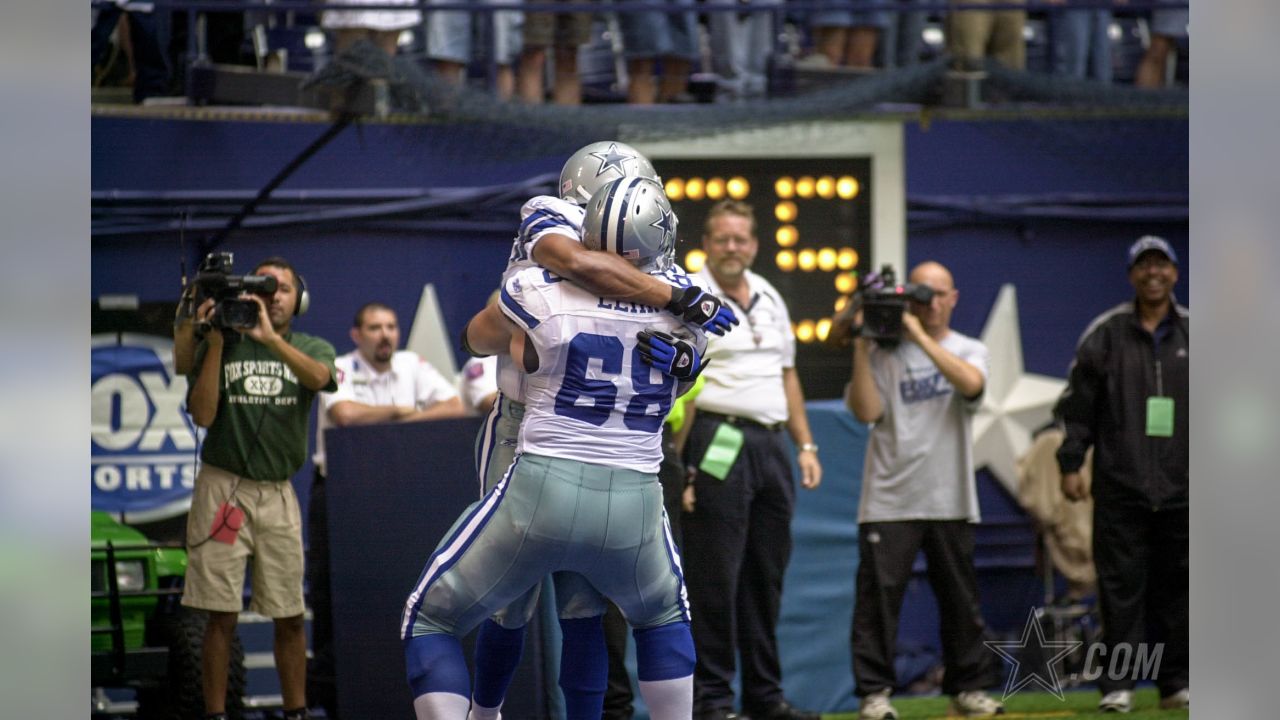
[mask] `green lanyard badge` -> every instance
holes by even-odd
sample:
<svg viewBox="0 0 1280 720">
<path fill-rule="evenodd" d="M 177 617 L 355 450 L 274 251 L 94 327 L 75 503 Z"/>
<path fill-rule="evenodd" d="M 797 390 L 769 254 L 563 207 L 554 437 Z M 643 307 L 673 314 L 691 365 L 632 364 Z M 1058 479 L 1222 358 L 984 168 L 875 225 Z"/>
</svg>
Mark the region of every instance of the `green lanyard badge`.
<svg viewBox="0 0 1280 720">
<path fill-rule="evenodd" d="M 725 479 L 739 454 L 744 443 L 744 434 L 740 429 L 728 423 L 722 422 L 718 426 L 714 435 L 698 467 L 703 472 L 721 481 Z"/>
</svg>

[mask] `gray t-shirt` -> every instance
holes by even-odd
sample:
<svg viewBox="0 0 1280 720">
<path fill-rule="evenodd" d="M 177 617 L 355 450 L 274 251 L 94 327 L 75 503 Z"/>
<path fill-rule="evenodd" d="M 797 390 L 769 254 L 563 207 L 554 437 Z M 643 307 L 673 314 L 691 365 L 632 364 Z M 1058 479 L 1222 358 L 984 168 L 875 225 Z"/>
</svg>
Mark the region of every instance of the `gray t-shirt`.
<svg viewBox="0 0 1280 720">
<path fill-rule="evenodd" d="M 869 355 L 875 384 L 883 401 L 884 415 L 872 428 L 866 454 L 858 522 L 967 519 L 976 524 L 980 519 L 973 463 L 972 418 L 980 404 L 980 397 L 968 400 L 959 395 L 919 345 L 906 340 L 890 351 L 874 345 Z M 940 343 L 942 347 L 980 370 L 985 380 L 988 375 L 988 349 L 979 341 L 952 330 Z"/>
</svg>

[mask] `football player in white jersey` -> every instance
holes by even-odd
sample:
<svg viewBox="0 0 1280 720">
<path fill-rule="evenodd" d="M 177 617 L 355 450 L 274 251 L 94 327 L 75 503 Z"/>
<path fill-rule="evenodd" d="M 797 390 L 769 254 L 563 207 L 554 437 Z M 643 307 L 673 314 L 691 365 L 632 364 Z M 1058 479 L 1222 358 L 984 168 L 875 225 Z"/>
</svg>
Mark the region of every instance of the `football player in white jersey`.
<svg viewBox="0 0 1280 720">
<path fill-rule="evenodd" d="M 540 196 L 530 199 L 521 209 L 522 220 L 503 278 L 504 282 L 529 267 L 540 267 L 612 302 L 629 302 L 665 309 L 673 316 L 721 335 L 738 322 L 729 306 L 690 282 L 678 265 L 656 274 L 641 272 L 632 263 L 613 253 L 590 252 L 582 246 L 583 207 L 596 191 L 608 183 L 624 177 L 644 177 L 661 183 L 651 163 L 634 148 L 614 140 L 589 144 L 575 152 L 563 166 L 559 184 L 560 197 Z M 522 653 L 525 626 L 536 609 L 539 592 L 537 587 L 481 625 L 476 642 L 476 674 L 472 720 L 495 720 Z M 518 365 L 504 354 L 497 359 L 499 396 L 485 420 L 476 443 L 477 468 L 483 495 L 500 481 L 512 461 L 524 411 L 525 377 Z M 581 657 L 606 654 L 601 628 L 561 622 L 565 646 Z M 580 688 L 564 688 L 566 706 L 572 716 L 580 694 Z"/>
<path fill-rule="evenodd" d="M 517 458 L 497 486 L 464 513 L 437 547 L 407 601 L 401 628 L 405 643 L 407 671 L 418 719 L 467 717 L 471 688 L 459 638 L 553 572 L 559 601 L 573 610 L 573 622 L 598 623 L 606 596 L 617 604 L 634 629 L 641 692 L 654 720 L 688 718 L 692 711 L 692 674 L 695 661 L 679 555 L 670 536 L 656 474 L 661 458 L 661 425 L 675 398 L 700 372 L 705 339 L 701 329 L 643 303 L 613 301 L 584 290 L 541 268 L 528 268 L 506 279 L 499 301 L 474 317 L 463 334 L 469 349 L 481 353 L 509 352 L 527 373 L 526 408 Z M 660 184 L 644 178 L 626 178 L 607 185 L 591 203 L 584 231 L 586 245 L 626 258 L 649 273 L 659 274 L 671 268 L 676 223 Z M 595 707 L 581 709 L 582 717 L 600 717 L 606 669 L 603 662 L 574 668 L 573 683 L 595 686 Z"/>
</svg>

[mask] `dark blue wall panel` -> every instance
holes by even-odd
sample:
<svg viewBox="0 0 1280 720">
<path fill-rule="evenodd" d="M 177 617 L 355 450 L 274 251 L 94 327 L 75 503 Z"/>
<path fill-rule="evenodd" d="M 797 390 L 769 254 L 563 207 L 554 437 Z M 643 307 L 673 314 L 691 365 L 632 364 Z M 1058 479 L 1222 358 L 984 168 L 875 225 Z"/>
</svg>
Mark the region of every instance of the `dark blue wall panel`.
<svg viewBox="0 0 1280 720">
<path fill-rule="evenodd" d="M 923 124 L 909 123 L 906 127 L 907 163 L 907 190 L 910 195 L 968 195 L 1085 192 L 1093 193 L 1188 192 L 1188 123 L 1185 117 L 1157 118 L 1085 118 L 1070 119 L 936 120 Z"/>
</svg>

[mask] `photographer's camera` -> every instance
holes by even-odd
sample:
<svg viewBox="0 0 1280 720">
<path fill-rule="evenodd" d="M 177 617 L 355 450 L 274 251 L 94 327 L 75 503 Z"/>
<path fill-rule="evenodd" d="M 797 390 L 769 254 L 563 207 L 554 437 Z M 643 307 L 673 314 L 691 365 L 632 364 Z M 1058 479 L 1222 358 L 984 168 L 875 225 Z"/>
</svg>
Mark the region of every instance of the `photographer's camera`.
<svg viewBox="0 0 1280 720">
<path fill-rule="evenodd" d="M 931 303 L 935 293 L 930 286 L 913 283 L 898 284 L 892 265 L 883 265 L 879 273 L 868 275 L 863 286 L 855 295 L 854 302 L 860 301 L 863 317 L 860 334 L 873 340 L 883 347 L 894 347 L 901 341 L 903 334 L 903 315 L 909 301 L 925 304 Z"/>
<path fill-rule="evenodd" d="M 232 274 L 233 253 L 209 253 L 202 262 L 193 283 L 195 290 L 194 303 L 197 307 L 209 298 L 214 299 L 215 304 L 207 326 L 200 329 L 206 333 L 211 328 L 245 330 L 255 328 L 259 324 L 260 306 L 251 299 L 241 298 L 242 294 L 249 293 L 268 298 L 277 291 L 277 278 L 267 275 L 250 275 L 238 276 Z"/>
</svg>

